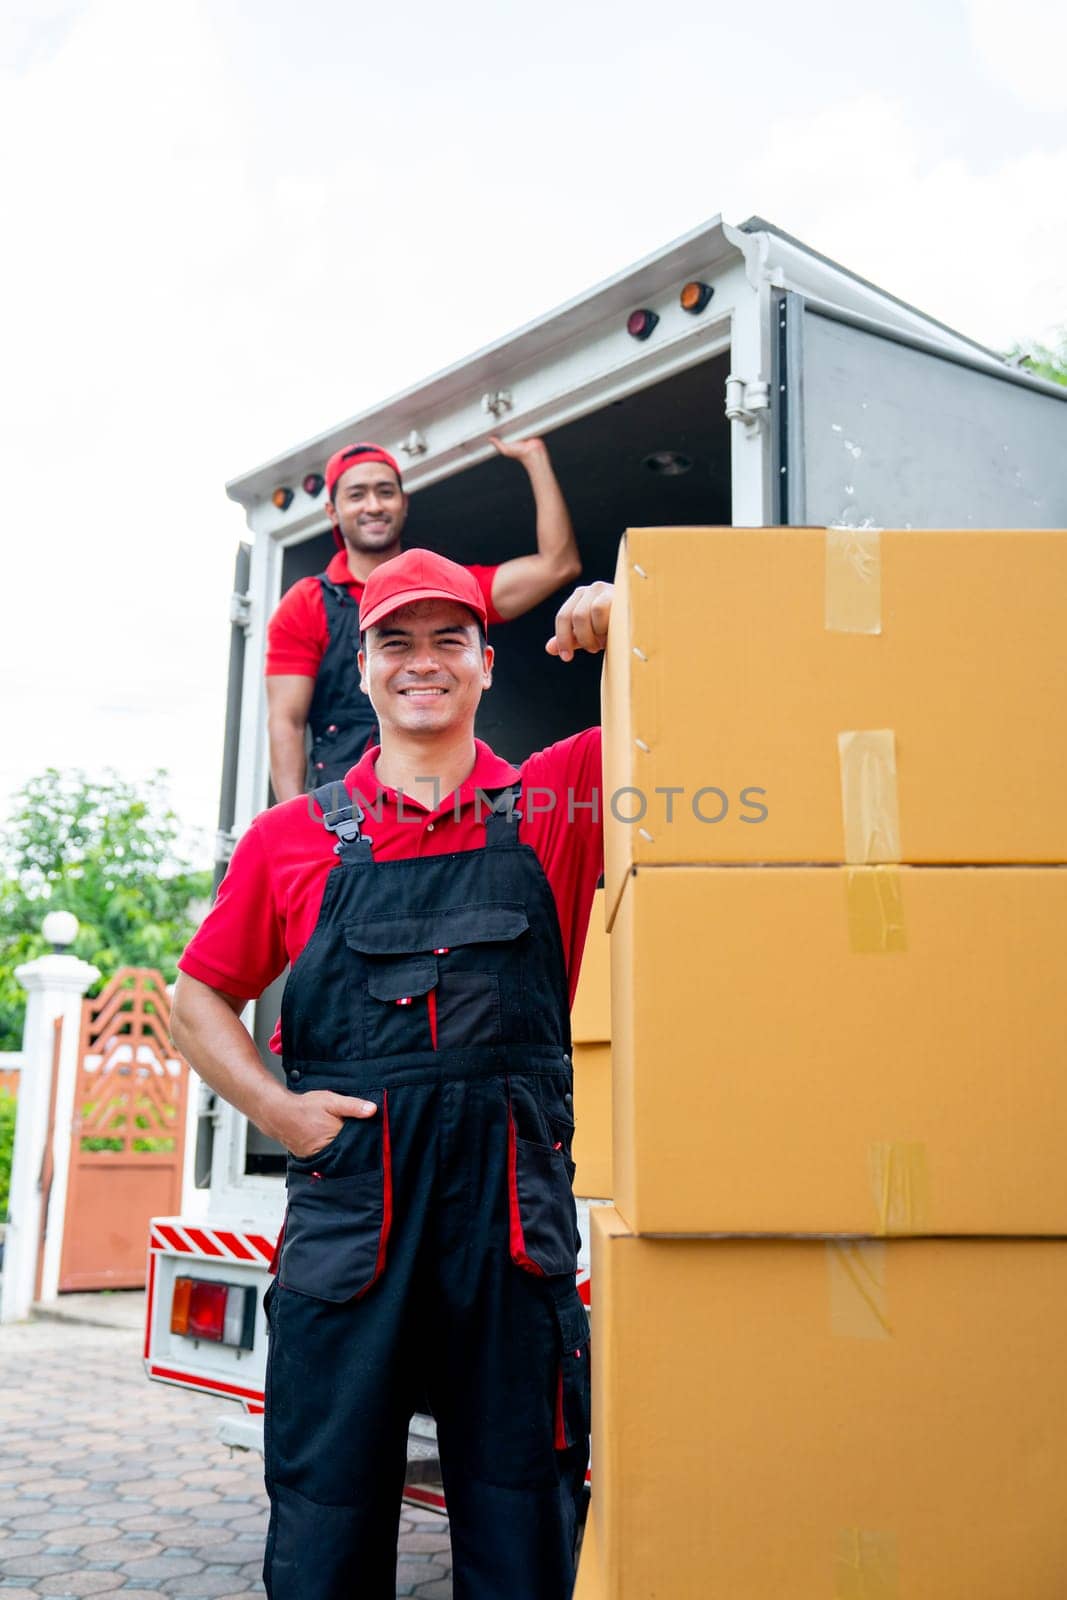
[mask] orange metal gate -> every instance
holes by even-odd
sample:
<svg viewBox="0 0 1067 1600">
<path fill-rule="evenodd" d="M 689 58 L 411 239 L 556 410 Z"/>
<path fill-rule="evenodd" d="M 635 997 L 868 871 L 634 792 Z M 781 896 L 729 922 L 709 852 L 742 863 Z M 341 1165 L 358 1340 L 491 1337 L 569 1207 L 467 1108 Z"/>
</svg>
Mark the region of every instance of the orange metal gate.
<svg viewBox="0 0 1067 1600">
<path fill-rule="evenodd" d="M 59 1278 L 60 1291 L 144 1286 L 149 1218 L 180 1211 L 188 1068 L 169 1041 L 170 1002 L 162 975 L 151 969 L 121 968 L 98 997 L 84 1001 L 75 1094 L 66 1212 Z"/>
</svg>

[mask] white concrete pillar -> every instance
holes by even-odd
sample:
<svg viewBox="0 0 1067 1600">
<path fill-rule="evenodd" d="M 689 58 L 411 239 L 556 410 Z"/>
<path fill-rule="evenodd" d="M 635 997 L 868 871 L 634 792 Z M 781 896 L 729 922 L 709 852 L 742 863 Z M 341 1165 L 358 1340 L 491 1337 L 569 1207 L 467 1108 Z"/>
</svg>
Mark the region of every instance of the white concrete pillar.
<svg viewBox="0 0 1067 1600">
<path fill-rule="evenodd" d="M 80 1030 L 82 997 L 99 975 L 97 967 L 60 951 L 77 936 L 77 920 L 67 912 L 55 912 L 44 918 L 43 929 L 55 952 L 18 967 L 15 974 L 28 996 L 23 1038 L 23 1059 L 16 1122 L 3 1276 L 0 1285 L 0 1323 L 26 1318 L 33 1303 L 42 1214 L 39 1182 L 47 1137 L 51 1089 L 55 1017 L 63 1017 L 56 1100 L 53 1143 L 54 1172 L 49 1207 L 49 1221 L 41 1299 L 56 1298 L 69 1165 L 72 1114 Z"/>
<path fill-rule="evenodd" d="M 207 1188 L 199 1189 L 195 1183 L 195 1159 L 202 1093 L 207 1092 L 206 1087 L 190 1066 L 187 1090 L 184 1148 L 180 1215 L 199 1221 L 207 1215 L 211 1193 Z M 175 987 L 174 983 L 166 985 L 168 996 L 172 1001 Z"/>
</svg>

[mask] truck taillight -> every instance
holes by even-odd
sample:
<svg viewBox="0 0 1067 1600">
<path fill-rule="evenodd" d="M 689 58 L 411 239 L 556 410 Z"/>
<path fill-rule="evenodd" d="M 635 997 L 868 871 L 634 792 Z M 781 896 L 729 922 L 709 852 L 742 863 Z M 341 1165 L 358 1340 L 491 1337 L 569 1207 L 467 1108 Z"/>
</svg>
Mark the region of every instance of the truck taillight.
<svg viewBox="0 0 1067 1600">
<path fill-rule="evenodd" d="M 242 1349 L 252 1350 L 254 1342 L 255 1288 L 233 1285 L 216 1281 L 180 1277 L 174 1281 L 170 1324 L 171 1332 L 193 1339 L 219 1343 Z"/>
</svg>

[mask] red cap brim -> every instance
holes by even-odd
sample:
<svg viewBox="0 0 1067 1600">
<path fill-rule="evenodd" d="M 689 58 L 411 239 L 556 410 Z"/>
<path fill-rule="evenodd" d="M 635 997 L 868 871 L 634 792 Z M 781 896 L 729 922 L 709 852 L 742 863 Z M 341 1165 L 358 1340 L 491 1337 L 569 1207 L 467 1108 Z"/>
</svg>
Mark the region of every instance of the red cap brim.
<svg viewBox="0 0 1067 1600">
<path fill-rule="evenodd" d="M 471 599 L 440 588 L 416 587 L 390 596 L 371 608 L 365 616 L 361 610 L 359 622 L 361 632 L 375 626 L 384 618 L 404 607 L 422 600 L 433 599 L 451 601 L 471 611 L 481 624 L 483 630 L 487 629 L 487 616 L 484 603 L 476 606 Z"/>
</svg>

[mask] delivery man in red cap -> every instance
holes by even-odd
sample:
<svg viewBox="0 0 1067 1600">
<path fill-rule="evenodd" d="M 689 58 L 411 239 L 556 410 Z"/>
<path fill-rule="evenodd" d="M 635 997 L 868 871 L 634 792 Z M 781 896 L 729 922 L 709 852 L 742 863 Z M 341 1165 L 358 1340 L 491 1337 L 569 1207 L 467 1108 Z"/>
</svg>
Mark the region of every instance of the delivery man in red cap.
<svg viewBox="0 0 1067 1600">
<path fill-rule="evenodd" d="M 376 735 L 374 715 L 366 695 L 361 692 L 355 662 L 358 645 L 358 610 L 364 584 L 375 567 L 397 555 L 409 504 L 396 460 L 378 445 L 357 442 L 334 453 L 325 467 L 327 507 L 339 551 L 322 574 L 297 581 L 285 594 L 269 623 L 266 664 L 271 776 L 276 797 L 282 801 L 303 792 L 306 785 L 305 727 L 311 727 L 310 787 L 341 779 Z M 543 440 L 534 438 L 508 443 L 495 438 L 491 441 L 502 455 L 520 461 L 528 473 L 535 500 L 537 552 L 494 566 L 469 567 L 481 591 L 489 623 L 509 620 L 529 610 L 580 574 L 581 564 L 569 515 Z"/>
<path fill-rule="evenodd" d="M 436 1421 L 453 1550 L 453 1600 L 566 1600 L 573 1590 L 575 1533 L 588 1456 L 589 1326 L 575 1284 L 577 1236 L 570 1151 L 573 1128 L 569 1012 L 602 857 L 600 729 L 590 729 L 531 756 L 518 771 L 473 736 L 476 709 L 493 676 L 484 591 L 470 571 L 426 550 L 411 550 L 371 571 L 362 594 L 360 672 L 380 724 L 381 740 L 337 783 L 259 814 L 238 845 L 216 903 L 182 957 L 173 1013 L 174 1040 L 206 1081 L 288 1150 L 287 1208 L 269 1300 L 265 1462 L 272 1509 L 264 1562 L 268 1600 L 394 1600 L 398 1523 L 409 1420 L 417 1397 L 426 1394 Z M 563 658 L 605 647 L 611 586 L 578 588 L 560 611 L 548 651 Z M 290 963 L 280 1022 L 285 1084 L 266 1072 L 238 1014 Z"/>
</svg>

